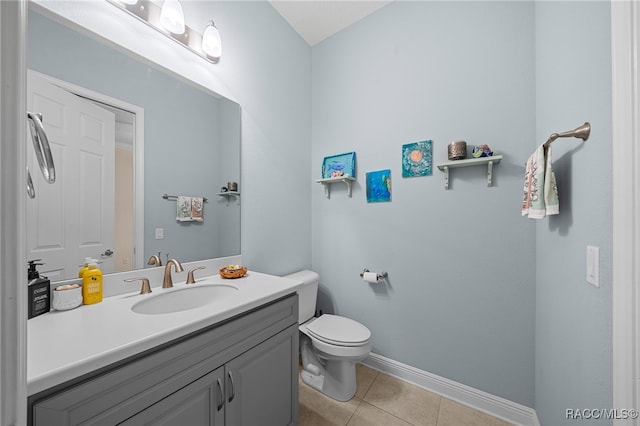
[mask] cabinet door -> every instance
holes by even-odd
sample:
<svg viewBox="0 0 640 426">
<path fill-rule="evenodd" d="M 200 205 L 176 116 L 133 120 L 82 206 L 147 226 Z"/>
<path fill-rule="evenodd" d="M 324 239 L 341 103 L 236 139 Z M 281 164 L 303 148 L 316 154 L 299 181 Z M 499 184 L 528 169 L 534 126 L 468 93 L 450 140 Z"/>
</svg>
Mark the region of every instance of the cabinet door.
<svg viewBox="0 0 640 426">
<path fill-rule="evenodd" d="M 125 421 L 120 425 L 139 426 L 145 425 L 162 426 L 183 426 L 187 425 L 210 426 L 224 426 L 224 368 L 220 367 L 160 401 Z"/>
<path fill-rule="evenodd" d="M 282 426 L 298 424 L 298 364 L 297 360 L 298 346 L 298 326 L 295 324 L 229 362 L 225 365 L 226 395 L 226 426 L 252 426 L 259 425 Z"/>
</svg>

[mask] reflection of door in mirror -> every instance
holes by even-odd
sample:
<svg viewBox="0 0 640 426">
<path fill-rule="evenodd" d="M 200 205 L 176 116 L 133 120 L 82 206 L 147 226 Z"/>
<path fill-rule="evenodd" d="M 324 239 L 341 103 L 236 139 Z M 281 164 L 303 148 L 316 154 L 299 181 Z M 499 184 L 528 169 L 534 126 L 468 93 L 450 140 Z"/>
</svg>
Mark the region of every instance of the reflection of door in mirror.
<svg viewBox="0 0 640 426">
<path fill-rule="evenodd" d="M 56 163 L 60 165 L 59 179 L 52 185 L 46 184 L 42 178 L 36 180 L 37 198 L 27 204 L 28 230 L 28 257 L 40 259 L 46 264 L 40 270 L 53 281 L 75 276 L 79 265 L 85 257 L 95 258 L 101 261 L 101 269 L 107 273 L 132 268 L 130 263 L 132 248 L 120 245 L 118 235 L 126 234 L 125 240 L 129 242 L 132 228 L 132 153 L 131 146 L 116 147 L 116 115 L 113 108 L 102 107 L 58 87 L 43 76 L 33 72 L 28 72 L 28 108 L 42 112 Z M 126 188 L 124 197 L 118 192 L 117 200 L 115 185 Z M 108 255 L 115 248 L 116 255 Z M 113 218 L 117 210 L 119 218 Z M 31 156 L 30 163 L 36 160 Z"/>
</svg>

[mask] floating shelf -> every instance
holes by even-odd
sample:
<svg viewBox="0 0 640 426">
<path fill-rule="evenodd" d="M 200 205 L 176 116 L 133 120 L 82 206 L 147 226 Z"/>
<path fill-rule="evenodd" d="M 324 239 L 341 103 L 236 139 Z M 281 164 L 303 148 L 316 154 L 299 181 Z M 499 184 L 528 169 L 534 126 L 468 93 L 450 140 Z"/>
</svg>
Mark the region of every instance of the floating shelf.
<svg viewBox="0 0 640 426">
<path fill-rule="evenodd" d="M 451 161 L 437 165 L 437 167 L 445 173 L 445 189 L 449 189 L 449 169 L 454 168 L 468 167 L 484 165 L 487 165 L 487 186 L 492 186 L 492 171 L 493 165 L 498 163 L 503 159 L 502 155 L 496 155 L 487 157 L 475 158 Z"/>
<path fill-rule="evenodd" d="M 238 205 L 239 203 L 240 193 L 236 191 L 228 191 L 224 192 L 220 192 L 216 195 L 226 198 L 227 201 L 227 205 L 229 205 L 230 196 L 231 197 L 237 197 L 238 199 Z"/>
<path fill-rule="evenodd" d="M 323 185 L 326 198 L 329 199 L 330 197 L 330 188 L 331 184 L 338 182 L 344 182 L 347 186 L 347 191 L 348 197 L 352 198 L 352 183 L 356 181 L 356 179 L 352 177 L 336 177 L 334 178 L 328 178 L 316 180 L 316 183 L 319 183 Z"/>
</svg>

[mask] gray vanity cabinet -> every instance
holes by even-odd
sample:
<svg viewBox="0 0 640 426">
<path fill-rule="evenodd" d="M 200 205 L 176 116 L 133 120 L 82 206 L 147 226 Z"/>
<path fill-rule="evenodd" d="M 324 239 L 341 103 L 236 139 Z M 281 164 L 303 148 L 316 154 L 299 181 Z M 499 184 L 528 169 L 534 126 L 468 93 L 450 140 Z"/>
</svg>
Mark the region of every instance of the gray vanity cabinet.
<svg viewBox="0 0 640 426">
<path fill-rule="evenodd" d="M 298 352 L 297 295 L 293 294 L 220 324 L 215 325 L 75 381 L 29 397 L 30 424 L 36 426 L 95 425 L 249 426 L 260 425 L 279 426 L 296 425 L 298 421 Z"/>
<path fill-rule="evenodd" d="M 177 426 L 196 425 L 221 426 L 225 424 L 224 407 L 224 391 L 221 384 L 224 379 L 224 368 L 219 368 L 190 384 L 123 422 L 119 425 L 134 426 L 150 425 L 157 426 Z"/>
</svg>

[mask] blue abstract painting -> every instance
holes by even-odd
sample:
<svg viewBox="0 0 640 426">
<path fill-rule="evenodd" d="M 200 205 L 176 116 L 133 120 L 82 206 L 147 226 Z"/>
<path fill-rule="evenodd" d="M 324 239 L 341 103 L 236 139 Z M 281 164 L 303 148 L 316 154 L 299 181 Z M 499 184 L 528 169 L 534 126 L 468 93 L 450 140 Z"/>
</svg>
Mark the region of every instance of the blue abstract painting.
<svg viewBox="0 0 640 426">
<path fill-rule="evenodd" d="M 388 169 L 369 172 L 366 173 L 366 190 L 367 202 L 371 203 L 378 202 L 387 202 L 391 201 L 391 171 Z"/>
<path fill-rule="evenodd" d="M 402 176 L 406 177 L 427 176 L 432 174 L 432 140 L 428 140 L 402 145 Z"/>
</svg>

